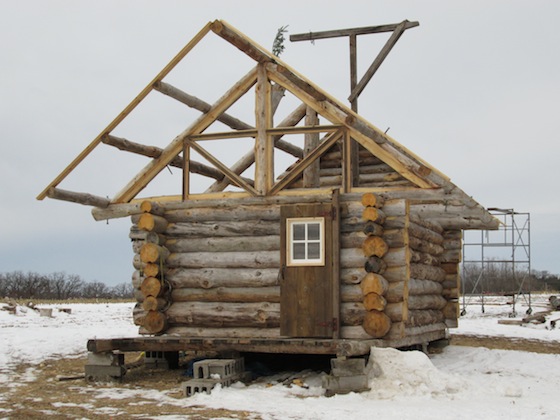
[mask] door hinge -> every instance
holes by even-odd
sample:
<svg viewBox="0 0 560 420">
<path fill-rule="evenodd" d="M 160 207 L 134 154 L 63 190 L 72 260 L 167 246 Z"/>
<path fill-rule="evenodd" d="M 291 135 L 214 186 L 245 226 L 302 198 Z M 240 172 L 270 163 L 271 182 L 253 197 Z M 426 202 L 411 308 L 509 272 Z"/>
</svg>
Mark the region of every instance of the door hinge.
<svg viewBox="0 0 560 420">
<path fill-rule="evenodd" d="M 326 327 L 330 327 L 333 331 L 337 331 L 338 329 L 338 320 L 337 318 L 333 318 L 332 321 L 328 322 L 325 322 L 317 323 L 317 326 Z"/>
<path fill-rule="evenodd" d="M 331 220 L 335 220 L 337 216 L 337 211 L 336 207 L 332 207 L 329 211 L 322 212 L 318 214 L 318 216 L 323 217 L 327 217 L 331 219 Z"/>
</svg>

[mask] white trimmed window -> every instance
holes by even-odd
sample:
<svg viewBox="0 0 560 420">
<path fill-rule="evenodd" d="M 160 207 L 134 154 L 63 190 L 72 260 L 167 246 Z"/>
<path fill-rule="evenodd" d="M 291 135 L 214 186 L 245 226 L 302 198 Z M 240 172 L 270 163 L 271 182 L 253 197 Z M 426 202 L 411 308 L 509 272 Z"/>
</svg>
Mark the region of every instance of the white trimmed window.
<svg viewBox="0 0 560 420">
<path fill-rule="evenodd" d="M 287 232 L 287 266 L 322 266 L 325 264 L 324 237 L 324 218 L 320 217 L 311 217 L 309 218 L 294 218 L 286 220 Z"/>
</svg>

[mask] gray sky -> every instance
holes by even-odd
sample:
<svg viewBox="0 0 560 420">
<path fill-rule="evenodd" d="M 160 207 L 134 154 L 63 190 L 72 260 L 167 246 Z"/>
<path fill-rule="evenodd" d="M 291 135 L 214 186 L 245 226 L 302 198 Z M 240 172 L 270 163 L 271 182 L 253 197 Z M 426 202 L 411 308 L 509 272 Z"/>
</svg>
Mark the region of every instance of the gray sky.
<svg viewBox="0 0 560 420">
<path fill-rule="evenodd" d="M 128 282 L 133 271 L 128 219 L 94 222 L 88 207 L 53 200 L 35 201 L 36 196 L 122 110 L 170 59 L 210 20 L 223 19 L 269 49 L 278 27 L 286 25 L 291 33 L 395 23 L 407 19 L 420 21 L 420 27 L 407 30 L 360 98 L 360 113 L 383 131 L 390 126 L 390 135 L 441 171 L 485 207 L 511 208 L 531 214 L 532 268 L 560 274 L 559 246 L 560 228 L 560 196 L 556 182 L 560 178 L 558 128 L 560 88 L 560 35 L 556 27 L 560 14 L 559 1 L 351 1 L 205 1 L 50 1 L 0 0 L 0 124 L 2 147 L 0 169 L 3 202 L 0 206 L 0 272 L 16 270 L 44 272 L 64 271 L 111 284 Z M 204 63 L 206 70 L 198 73 L 185 64 L 172 80 L 191 93 L 211 103 L 248 70 L 247 60 L 213 35 L 188 56 L 192 63 Z M 348 45 L 346 40 L 323 40 L 312 43 L 287 43 L 282 59 L 342 101 L 349 95 Z M 123 164 L 127 154 L 111 151 L 111 155 L 102 153 L 62 183 L 61 188 L 112 196 L 146 163 L 142 159 Z M 187 125 L 192 114 L 177 105 L 161 108 L 157 99 L 139 111 L 135 121 L 118 129 L 132 140 L 165 146 L 178 132 L 177 118 Z M 364 72 L 385 41 L 384 34 L 358 37 L 360 75 Z M 156 140 L 150 137 L 154 125 L 166 125 L 170 136 Z M 168 181 L 162 172 L 160 185 L 176 185 Z M 168 115 L 175 116 L 174 123 L 165 122 Z"/>
</svg>

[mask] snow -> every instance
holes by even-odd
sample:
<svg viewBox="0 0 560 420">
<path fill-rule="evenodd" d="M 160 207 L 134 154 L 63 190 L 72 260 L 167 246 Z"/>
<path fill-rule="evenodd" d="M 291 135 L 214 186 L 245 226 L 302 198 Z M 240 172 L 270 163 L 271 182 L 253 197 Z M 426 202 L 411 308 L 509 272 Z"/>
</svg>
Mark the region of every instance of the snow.
<svg viewBox="0 0 560 420">
<path fill-rule="evenodd" d="M 431 419 L 437 416 L 450 416 L 456 419 L 488 418 L 497 419 L 558 419 L 560 400 L 557 395 L 560 384 L 560 355 L 456 346 L 451 345 L 440 353 L 428 356 L 420 352 L 403 352 L 392 349 L 372 349 L 368 370 L 371 391 L 325 398 L 321 383 L 321 374 L 309 371 L 297 373 L 301 386 L 294 384 L 287 386 L 278 375 L 247 385 L 237 383 L 227 388 L 216 387 L 211 394 L 197 394 L 189 398 L 176 399 L 161 391 L 112 387 L 108 385 L 75 388 L 79 392 L 86 392 L 110 405 L 110 400 L 135 396 L 145 400 L 153 400 L 155 404 L 183 407 L 204 406 L 210 408 L 223 408 L 255 413 L 257 419 L 349 419 L 378 417 L 385 419 Z M 17 386 L 35 379 L 35 366 L 47 359 L 85 356 L 87 339 L 137 336 L 137 327 L 131 322 L 133 303 L 111 303 L 107 304 L 74 304 L 41 306 L 53 309 L 53 317 L 42 317 L 35 311 L 20 306 L 14 315 L 0 309 L 0 380 Z M 458 328 L 451 330 L 452 334 L 522 338 L 560 343 L 560 328 L 552 328 L 549 320 L 560 319 L 560 312 L 549 313 L 544 324 L 521 326 L 497 324 L 499 319 L 509 319 L 513 308 L 501 299 L 486 300 L 483 313 L 479 302 L 470 302 Z M 534 301 L 534 313 L 544 310 L 547 301 L 545 297 Z M 517 319 L 525 316 L 526 304 L 522 302 L 516 306 Z M 15 368 L 20 362 L 31 365 L 23 373 L 15 374 Z M 107 407 L 106 415 L 117 414 L 113 409 Z M 59 308 L 71 308 L 70 315 Z M 167 419 L 179 418 L 171 416 L 160 416 Z"/>
</svg>

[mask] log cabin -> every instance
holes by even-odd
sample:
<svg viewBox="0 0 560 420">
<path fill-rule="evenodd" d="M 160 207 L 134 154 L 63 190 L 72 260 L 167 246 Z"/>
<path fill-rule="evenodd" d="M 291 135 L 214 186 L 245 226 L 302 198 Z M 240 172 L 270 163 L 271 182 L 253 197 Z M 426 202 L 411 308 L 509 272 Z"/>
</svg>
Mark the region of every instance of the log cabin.
<svg viewBox="0 0 560 420">
<path fill-rule="evenodd" d="M 458 321 L 462 232 L 466 229 L 496 229 L 499 221 L 441 172 L 225 21 L 209 22 L 134 99 L 37 198 L 53 198 L 92 206 L 94 220 L 131 217 L 130 237 L 134 253 L 132 281 L 137 301 L 132 317 L 142 337 L 90 340 L 87 347 L 94 353 L 143 350 L 169 352 L 196 350 L 362 356 L 373 346 L 399 348 L 441 340 Z M 171 84 L 166 78 L 200 41 L 213 34 L 254 61 L 252 69 L 211 105 Z M 148 95 L 156 93 L 201 112 L 164 149 L 115 136 L 114 131 Z M 145 156 L 148 163 L 110 199 L 84 192 L 68 191 L 58 185 L 99 146 Z M 161 171 L 170 166 L 181 170 L 182 190 L 173 195 L 140 197 L 140 193 Z M 205 146 L 214 140 L 226 140 L 234 146 L 238 138 L 251 138 L 252 146 L 236 163 L 227 164 Z M 254 123 L 244 123 L 226 111 L 246 95 L 252 96 Z M 300 104 L 278 122 L 274 117 L 280 100 L 289 92 Z M 280 174 L 275 169 L 275 156 L 280 150 L 294 161 Z M 204 192 L 194 192 L 194 173 L 212 180 Z M 303 147 L 289 140 L 294 134 L 303 137 Z M 210 128 L 217 122 L 230 129 L 220 131 Z"/>
</svg>

